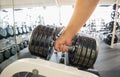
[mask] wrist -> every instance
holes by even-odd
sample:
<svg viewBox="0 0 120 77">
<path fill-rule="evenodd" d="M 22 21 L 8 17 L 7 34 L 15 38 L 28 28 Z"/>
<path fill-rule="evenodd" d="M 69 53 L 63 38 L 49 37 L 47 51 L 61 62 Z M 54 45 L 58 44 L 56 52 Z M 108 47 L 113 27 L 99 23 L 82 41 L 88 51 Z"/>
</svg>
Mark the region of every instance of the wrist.
<svg viewBox="0 0 120 77">
<path fill-rule="evenodd" d="M 62 36 L 68 39 L 72 40 L 75 36 L 76 34 L 73 32 L 69 30 L 65 30 Z"/>
</svg>

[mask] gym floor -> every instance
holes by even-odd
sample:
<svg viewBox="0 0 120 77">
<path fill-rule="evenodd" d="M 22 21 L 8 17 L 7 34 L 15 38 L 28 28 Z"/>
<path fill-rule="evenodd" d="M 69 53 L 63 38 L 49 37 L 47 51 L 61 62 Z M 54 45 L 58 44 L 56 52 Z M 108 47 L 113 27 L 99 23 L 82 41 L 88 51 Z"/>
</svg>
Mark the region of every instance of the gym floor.
<svg viewBox="0 0 120 77">
<path fill-rule="evenodd" d="M 99 52 L 97 60 L 94 67 L 95 67 L 95 71 L 96 69 L 100 74 L 101 77 L 120 77 L 120 47 L 118 46 L 113 48 L 109 48 L 111 47 L 107 45 L 102 41 L 98 41 L 99 48 Z M 33 56 L 29 53 L 27 48 L 26 48 L 21 51 L 20 52 L 18 56 L 19 59 L 24 58 L 32 58 L 30 57 L 35 58 L 35 56 Z M 8 65 L 17 59 L 16 55 L 12 57 L 1 64 L 0 65 L 0 71 L 1 71 Z M 58 55 L 58 58 L 54 58 L 52 59 L 56 59 L 56 62 L 59 57 Z"/>
</svg>

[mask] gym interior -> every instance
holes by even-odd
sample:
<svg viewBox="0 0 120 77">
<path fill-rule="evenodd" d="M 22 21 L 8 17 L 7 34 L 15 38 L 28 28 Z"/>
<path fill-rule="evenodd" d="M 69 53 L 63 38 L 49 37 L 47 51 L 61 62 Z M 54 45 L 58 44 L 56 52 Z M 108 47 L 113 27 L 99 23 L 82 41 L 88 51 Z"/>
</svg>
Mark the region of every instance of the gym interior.
<svg viewBox="0 0 120 77">
<path fill-rule="evenodd" d="M 77 35 L 76 35 L 72 41 L 72 45 L 68 47 L 68 52 L 56 52 L 56 51 L 53 44 L 56 39 L 61 35 L 68 23 L 73 13 L 75 0 L 0 0 L 0 77 L 120 77 L 120 21 L 120 1 L 118 0 L 100 0 L 95 10 L 86 23 L 80 30 Z"/>
</svg>

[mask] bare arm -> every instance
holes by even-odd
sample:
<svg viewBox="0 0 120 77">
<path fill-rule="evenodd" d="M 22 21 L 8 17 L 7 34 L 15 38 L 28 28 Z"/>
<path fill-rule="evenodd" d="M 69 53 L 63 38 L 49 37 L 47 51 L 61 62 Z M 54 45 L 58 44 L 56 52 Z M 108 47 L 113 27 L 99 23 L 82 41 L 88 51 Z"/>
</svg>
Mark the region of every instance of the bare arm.
<svg viewBox="0 0 120 77">
<path fill-rule="evenodd" d="M 58 38 L 55 43 L 55 49 L 58 51 L 67 51 L 68 49 L 67 50 L 66 45 L 70 45 L 71 41 L 73 38 L 77 33 L 80 29 L 86 22 L 94 10 L 96 6 L 99 1 L 100 0 L 76 0 L 75 5 L 74 11 L 72 16 L 64 32 L 61 36 L 61 37 Z"/>
</svg>

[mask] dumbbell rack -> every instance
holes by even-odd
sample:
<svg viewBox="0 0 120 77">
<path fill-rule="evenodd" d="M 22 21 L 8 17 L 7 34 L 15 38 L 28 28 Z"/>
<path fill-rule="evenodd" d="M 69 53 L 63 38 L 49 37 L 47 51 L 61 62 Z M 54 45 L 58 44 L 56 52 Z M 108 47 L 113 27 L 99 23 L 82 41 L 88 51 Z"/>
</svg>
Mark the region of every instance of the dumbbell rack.
<svg viewBox="0 0 120 77">
<path fill-rule="evenodd" d="M 29 40 L 28 42 L 30 34 L 33 29 L 32 27 L 30 31 L 29 28 L 27 28 L 21 29 L 24 27 L 21 28 L 22 27 L 18 27 L 16 26 L 18 25 L 14 26 L 17 27 L 15 28 L 11 26 L 11 29 L 9 28 L 5 30 L 9 31 L 9 33 L 13 33 L 13 34 L 8 36 L 8 35 L 0 40 L 0 65 L 4 64 L 6 60 L 7 61 L 10 59 L 8 58 L 12 58 L 11 57 L 16 55 L 17 56 L 16 53 L 19 53 L 19 51 L 27 47 Z M 26 25 L 25 27 L 27 27 Z M 16 58 L 17 61 L 17 57 Z M 19 29 L 16 29 L 18 28 Z"/>
</svg>

